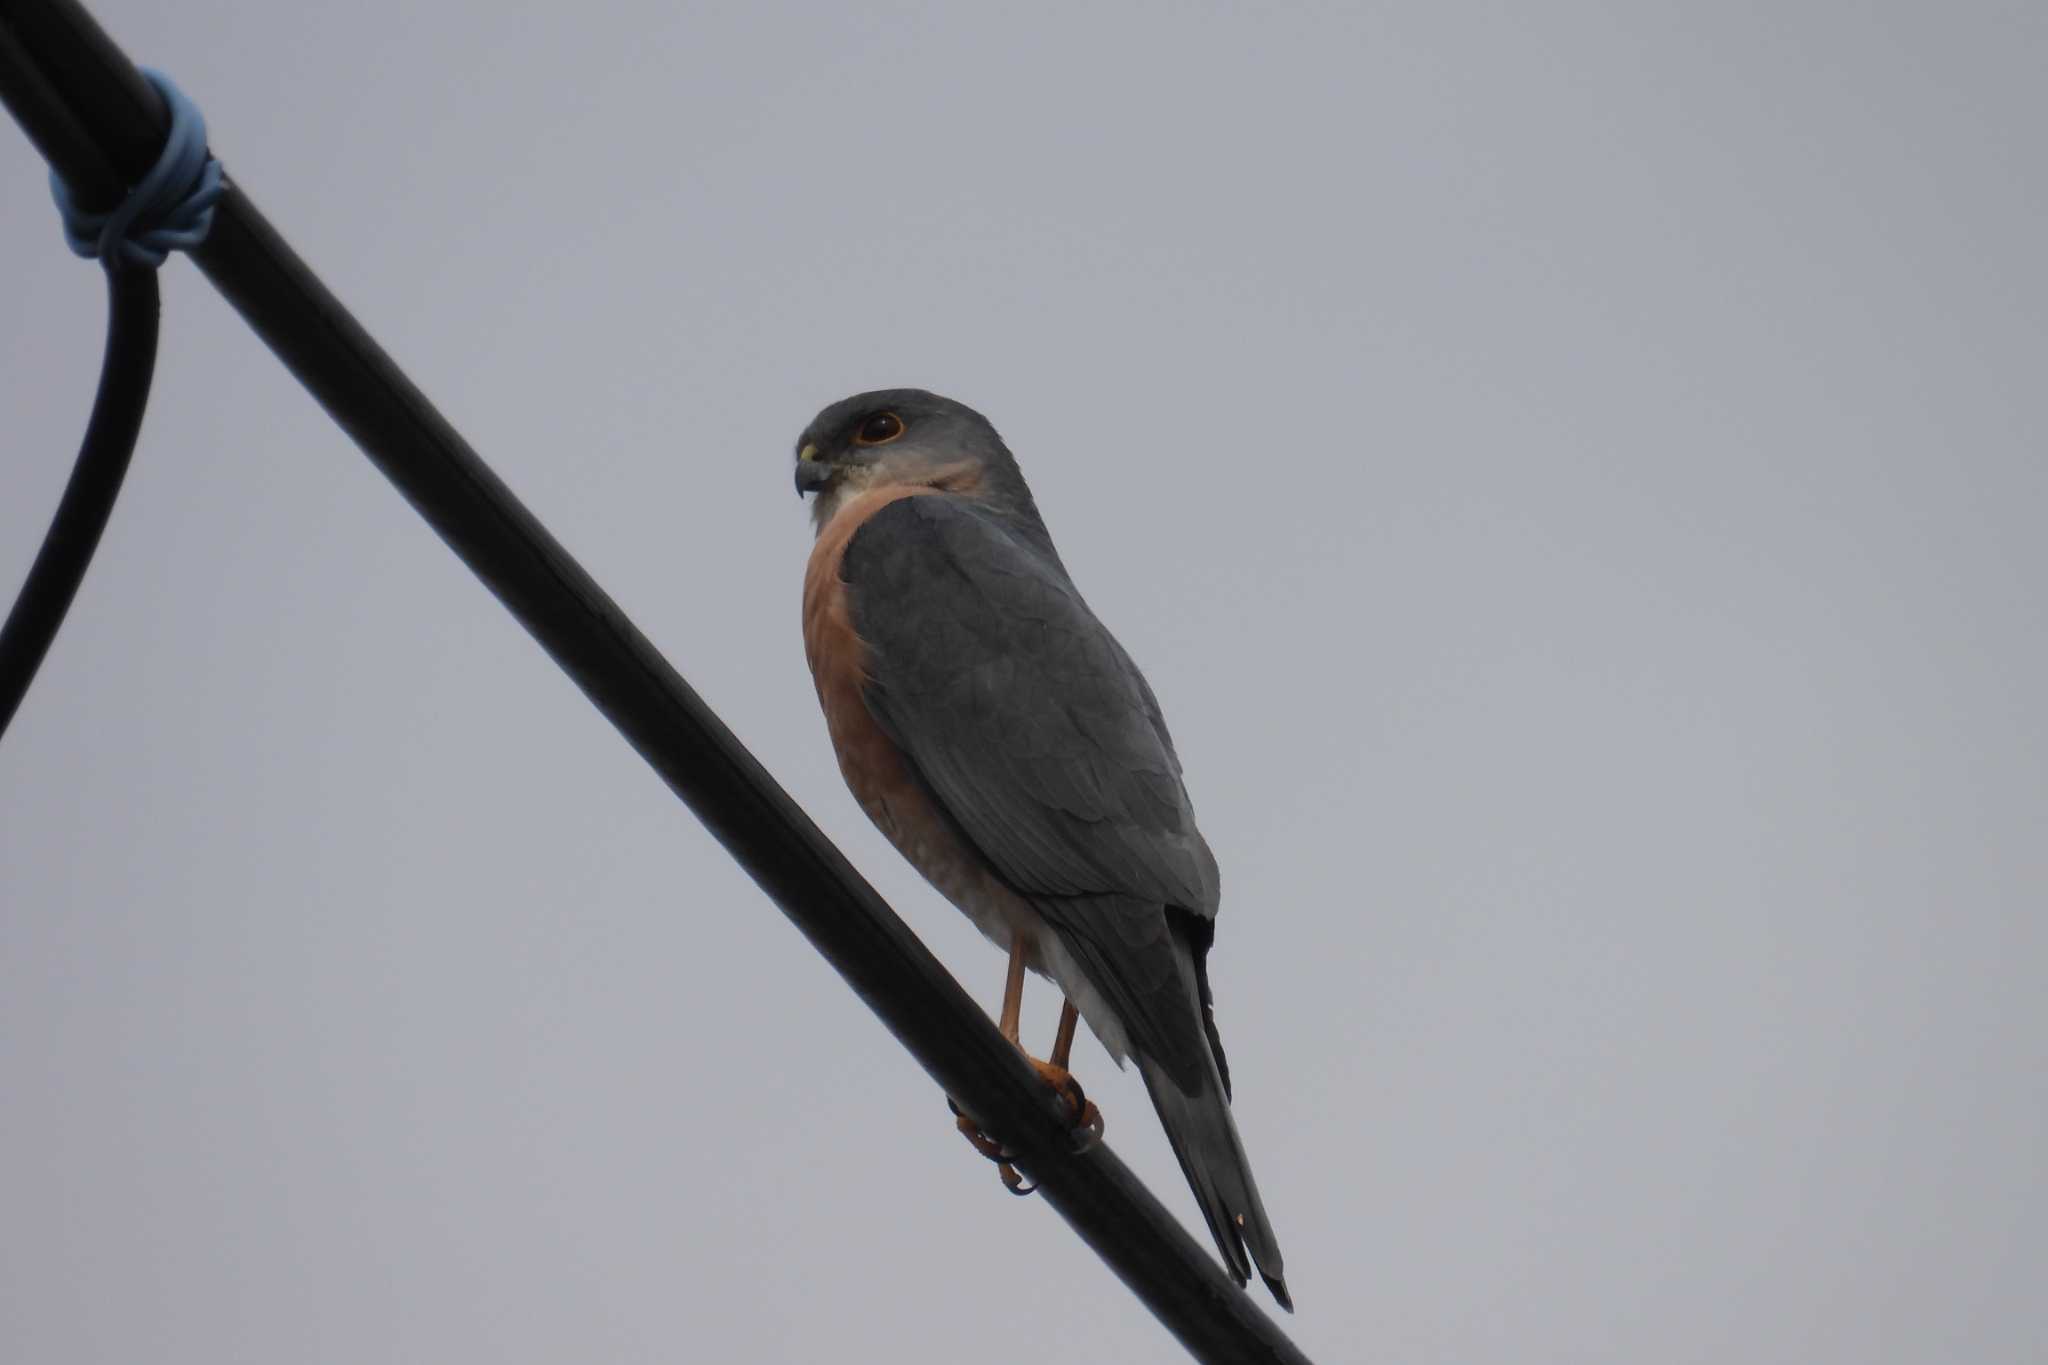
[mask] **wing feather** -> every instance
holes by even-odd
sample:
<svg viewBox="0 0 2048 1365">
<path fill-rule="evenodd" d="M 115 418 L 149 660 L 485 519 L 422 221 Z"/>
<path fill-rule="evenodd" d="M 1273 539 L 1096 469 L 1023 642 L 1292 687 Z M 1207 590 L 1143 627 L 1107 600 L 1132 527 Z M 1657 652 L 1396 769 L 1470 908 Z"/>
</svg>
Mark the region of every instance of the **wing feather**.
<svg viewBox="0 0 2048 1365">
<path fill-rule="evenodd" d="M 953 496 L 904 498 L 883 509 L 856 533 L 843 562 L 855 628 L 869 651 L 868 702 L 877 719 L 916 762 L 951 814 L 1010 884 L 1028 895 L 1120 894 L 1152 899 L 1210 916 L 1215 908 L 1213 863 L 1197 829 L 1175 755 L 1144 680 L 1056 563 L 990 515 Z"/>
<path fill-rule="evenodd" d="M 1199 1017 L 1167 919 L 1169 907 L 1212 919 L 1218 898 L 1214 860 L 1200 834 L 1156 700 L 1127 655 L 1087 606 L 1056 560 L 971 502 L 950 495 L 903 498 L 878 511 L 853 537 L 842 564 L 856 631 L 868 649 L 867 705 L 939 804 L 1007 884 L 1031 901 L 1069 944 L 1093 983 L 1108 996 L 1139 1048 L 1197 1093 L 1208 1071 L 1207 1041 L 1190 1021 Z"/>
</svg>

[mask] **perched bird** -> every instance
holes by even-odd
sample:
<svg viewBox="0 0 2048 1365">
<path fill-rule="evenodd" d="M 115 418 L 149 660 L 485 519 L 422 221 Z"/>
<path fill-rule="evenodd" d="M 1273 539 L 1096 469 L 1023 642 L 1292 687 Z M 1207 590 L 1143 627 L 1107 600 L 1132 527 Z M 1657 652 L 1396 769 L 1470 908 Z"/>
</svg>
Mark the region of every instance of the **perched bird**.
<svg viewBox="0 0 2048 1365">
<path fill-rule="evenodd" d="M 859 804 L 905 857 L 1010 957 L 1000 1027 L 1021 1048 L 1018 1019 L 1025 968 L 1050 977 L 1066 996 L 1051 1062 L 1033 1062 L 1089 1119 L 1095 1116 L 1066 1071 L 1077 1011 L 1118 1064 L 1134 1059 L 1222 1256 L 1241 1286 L 1255 1264 L 1280 1305 L 1291 1308 L 1279 1249 L 1231 1115 L 1229 1075 L 1213 1015 L 1206 964 L 1219 904 L 1218 865 L 1198 829 L 1160 706 L 1137 667 L 1090 610 L 1063 565 L 1014 458 L 987 419 L 961 404 L 919 389 L 861 393 L 823 409 L 796 443 L 795 487 L 813 500 L 816 539 L 803 582 L 804 647 L 842 773 Z"/>
</svg>

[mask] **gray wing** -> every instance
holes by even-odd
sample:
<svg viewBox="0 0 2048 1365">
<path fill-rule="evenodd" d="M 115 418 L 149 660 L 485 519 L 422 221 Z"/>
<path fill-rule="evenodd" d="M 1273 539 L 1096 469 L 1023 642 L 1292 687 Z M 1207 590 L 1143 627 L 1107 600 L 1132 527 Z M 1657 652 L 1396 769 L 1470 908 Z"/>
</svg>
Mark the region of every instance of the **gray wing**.
<svg viewBox="0 0 2048 1365">
<path fill-rule="evenodd" d="M 901 498 L 880 511 L 851 539 L 843 565 L 856 631 L 870 650 L 867 704 L 943 809 L 1004 880 L 1038 907 L 1116 1009 L 1137 1047 L 1198 1093 L 1210 1063 L 1201 1002 L 1191 999 L 1189 930 L 1170 923 L 1168 906 L 1211 920 L 1219 900 L 1215 862 L 1199 832 L 1157 704 L 1135 665 L 1088 608 L 1055 560 L 975 505 L 946 495 Z M 1210 925 L 1201 923 L 1194 936 L 1205 950 Z"/>
<path fill-rule="evenodd" d="M 1135 666 L 1086 606 L 1054 558 L 981 508 L 948 496 L 915 496 L 887 505 L 853 536 L 842 563 L 856 630 L 871 652 L 866 703 L 940 806 L 1001 877 L 1040 911 L 1124 1024 L 1151 1097 L 1226 1264 L 1243 1284 L 1254 1260 L 1279 1302 L 1290 1307 L 1280 1252 L 1228 1106 L 1229 1082 L 1211 1012 L 1204 963 L 1219 899 L 1215 862 L 1199 833 L 1157 703 Z"/>
</svg>

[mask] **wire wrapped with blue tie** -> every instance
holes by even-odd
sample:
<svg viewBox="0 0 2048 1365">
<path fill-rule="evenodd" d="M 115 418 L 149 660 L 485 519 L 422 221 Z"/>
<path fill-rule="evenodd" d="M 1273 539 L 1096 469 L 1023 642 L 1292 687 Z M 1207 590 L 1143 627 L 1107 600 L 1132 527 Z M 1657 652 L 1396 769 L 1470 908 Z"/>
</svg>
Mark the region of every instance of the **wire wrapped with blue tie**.
<svg viewBox="0 0 2048 1365">
<path fill-rule="evenodd" d="M 107 269 L 159 267 L 173 250 L 190 249 L 203 241 L 212 224 L 214 206 L 223 192 L 223 173 L 219 161 L 208 154 L 204 119 L 198 107 L 163 74 L 143 67 L 139 72 L 163 98 L 172 120 L 159 160 L 116 207 L 104 213 L 81 209 L 69 185 L 53 170 L 49 179 L 70 249 L 82 257 L 99 259 Z"/>
</svg>

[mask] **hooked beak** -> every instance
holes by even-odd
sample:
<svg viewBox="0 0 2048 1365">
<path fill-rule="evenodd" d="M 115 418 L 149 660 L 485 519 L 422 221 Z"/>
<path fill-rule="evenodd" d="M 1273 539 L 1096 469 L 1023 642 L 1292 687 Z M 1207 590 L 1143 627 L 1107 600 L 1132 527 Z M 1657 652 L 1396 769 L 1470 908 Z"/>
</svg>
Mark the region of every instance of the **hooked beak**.
<svg viewBox="0 0 2048 1365">
<path fill-rule="evenodd" d="M 795 487 L 799 496 L 818 491 L 832 478 L 835 471 L 829 463 L 819 458 L 818 448 L 814 445 L 805 445 L 799 453 L 794 476 Z"/>
</svg>

